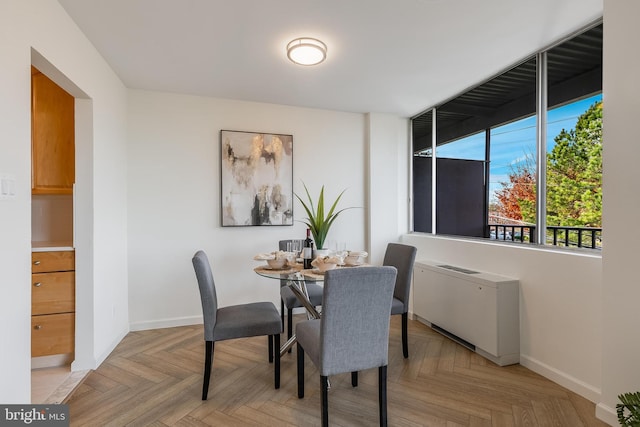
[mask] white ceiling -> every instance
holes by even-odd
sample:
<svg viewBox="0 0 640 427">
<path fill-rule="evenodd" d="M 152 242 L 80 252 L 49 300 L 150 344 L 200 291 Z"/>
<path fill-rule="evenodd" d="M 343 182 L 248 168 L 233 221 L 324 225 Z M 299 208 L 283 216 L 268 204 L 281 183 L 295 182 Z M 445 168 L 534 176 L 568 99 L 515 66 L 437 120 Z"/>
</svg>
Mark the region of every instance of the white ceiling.
<svg viewBox="0 0 640 427">
<path fill-rule="evenodd" d="M 602 0 L 132 0 L 58 0 L 127 86 L 131 88 L 364 113 L 390 113 L 409 117 L 452 96 L 484 78 L 488 78 L 531 53 L 599 18 L 602 13 Z M 291 39 L 302 36 L 319 38 L 328 45 L 327 61 L 317 67 L 305 67 L 293 64 L 286 57 L 285 46 Z"/>
</svg>

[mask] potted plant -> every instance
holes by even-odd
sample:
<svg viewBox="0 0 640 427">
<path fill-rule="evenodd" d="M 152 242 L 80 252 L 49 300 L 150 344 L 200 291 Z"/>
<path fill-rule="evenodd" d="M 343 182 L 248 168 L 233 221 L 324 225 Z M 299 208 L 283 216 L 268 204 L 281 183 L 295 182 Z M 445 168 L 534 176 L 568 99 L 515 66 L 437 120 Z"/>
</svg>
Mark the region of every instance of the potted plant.
<svg viewBox="0 0 640 427">
<path fill-rule="evenodd" d="M 322 187 L 317 201 L 317 205 L 315 205 L 305 184 L 303 183 L 308 201 L 307 203 L 297 194 L 295 194 L 296 198 L 300 201 L 308 216 L 304 222 L 311 231 L 317 249 L 322 250 L 328 233 L 331 226 L 340 213 L 349 208 L 347 208 L 336 211 L 337 205 L 341 197 L 346 190 L 343 190 L 332 204 L 330 209 L 325 214 L 324 195 L 324 184 Z"/>
<path fill-rule="evenodd" d="M 640 392 L 633 393 L 625 393 L 618 396 L 619 400 L 623 402 L 616 405 L 618 420 L 621 426 L 640 426 Z"/>
</svg>

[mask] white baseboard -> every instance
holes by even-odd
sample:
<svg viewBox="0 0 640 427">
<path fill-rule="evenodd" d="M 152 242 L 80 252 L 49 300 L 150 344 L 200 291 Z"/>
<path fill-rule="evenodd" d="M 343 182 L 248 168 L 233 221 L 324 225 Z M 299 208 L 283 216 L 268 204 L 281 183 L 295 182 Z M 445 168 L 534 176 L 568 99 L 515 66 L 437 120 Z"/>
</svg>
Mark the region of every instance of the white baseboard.
<svg viewBox="0 0 640 427">
<path fill-rule="evenodd" d="M 570 375 L 535 359 L 521 353 L 520 360 L 520 364 L 537 373 L 578 394 L 594 403 L 598 403 L 601 398 L 601 390 Z"/>
<path fill-rule="evenodd" d="M 71 364 L 71 371 L 75 372 L 76 371 L 81 371 L 92 370 L 96 369 L 98 365 L 94 358 L 92 357 L 87 358 L 83 359 L 79 359 L 76 353 L 76 358 Z"/>
<path fill-rule="evenodd" d="M 604 403 L 598 403 L 596 406 L 596 417 L 611 426 L 619 426 L 617 415 L 615 409 L 603 404 Z"/>
<path fill-rule="evenodd" d="M 62 354 L 46 356 L 34 357 L 31 358 L 31 369 L 37 369 L 46 368 L 67 366 L 72 363 L 74 358 L 72 353 L 68 353 L 66 354 Z"/>
<path fill-rule="evenodd" d="M 136 331 L 158 329 L 164 328 L 202 324 L 203 320 L 202 315 L 198 316 L 194 316 L 174 318 L 158 320 L 135 322 L 130 324 L 130 331 Z"/>
<path fill-rule="evenodd" d="M 111 353 L 122 340 L 129 332 L 129 330 L 123 330 L 111 343 L 107 348 L 96 360 L 96 366 L 91 369 L 97 369 L 101 364 Z M 72 364 L 72 370 L 80 370 L 74 368 Z"/>
</svg>

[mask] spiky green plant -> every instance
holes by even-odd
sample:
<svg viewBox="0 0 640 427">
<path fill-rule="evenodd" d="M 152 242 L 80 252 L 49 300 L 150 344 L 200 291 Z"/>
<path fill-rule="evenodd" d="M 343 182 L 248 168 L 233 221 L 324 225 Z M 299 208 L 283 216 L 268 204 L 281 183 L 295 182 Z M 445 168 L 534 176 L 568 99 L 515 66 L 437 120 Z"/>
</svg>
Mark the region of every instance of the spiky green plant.
<svg viewBox="0 0 640 427">
<path fill-rule="evenodd" d="M 325 215 L 324 194 L 324 184 L 321 188 L 316 207 L 305 184 L 303 183 L 308 202 L 305 202 L 298 194 L 294 194 L 301 203 L 307 214 L 306 221 L 303 221 L 311 231 L 315 244 L 318 249 L 323 249 L 325 240 L 331 226 L 340 213 L 348 209 L 346 208 L 336 211 L 337 205 L 345 190 L 341 192 L 331 206 L 331 207 Z"/>
<path fill-rule="evenodd" d="M 618 420 L 621 426 L 630 427 L 640 427 L 640 392 L 636 392 L 634 393 L 625 393 L 618 396 L 619 400 L 623 403 L 616 404 L 616 408 Z"/>
</svg>

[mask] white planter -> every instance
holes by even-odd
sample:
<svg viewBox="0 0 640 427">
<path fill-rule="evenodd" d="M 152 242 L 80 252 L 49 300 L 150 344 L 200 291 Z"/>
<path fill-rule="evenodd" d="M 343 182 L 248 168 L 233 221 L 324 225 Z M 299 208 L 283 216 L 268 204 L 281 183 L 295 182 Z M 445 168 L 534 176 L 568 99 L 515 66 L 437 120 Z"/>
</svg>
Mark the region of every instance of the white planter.
<svg viewBox="0 0 640 427">
<path fill-rule="evenodd" d="M 314 252 L 314 258 L 322 256 L 322 257 L 327 256 L 329 256 L 330 252 L 330 250 L 328 249 L 315 249 Z"/>
</svg>

